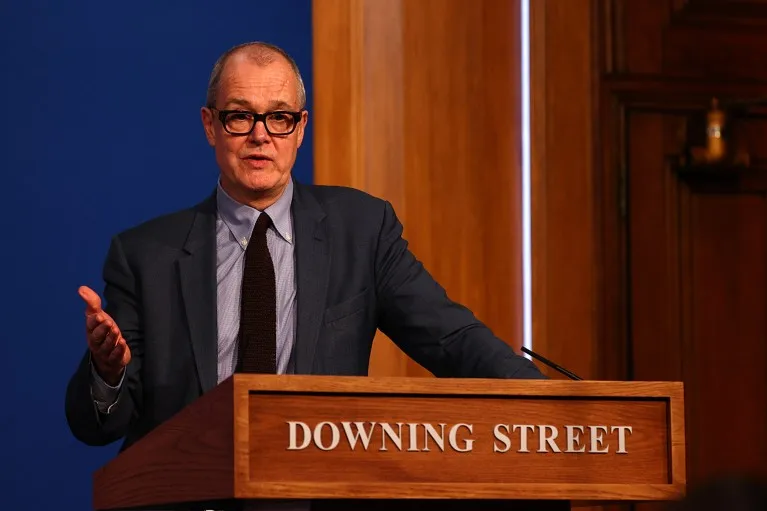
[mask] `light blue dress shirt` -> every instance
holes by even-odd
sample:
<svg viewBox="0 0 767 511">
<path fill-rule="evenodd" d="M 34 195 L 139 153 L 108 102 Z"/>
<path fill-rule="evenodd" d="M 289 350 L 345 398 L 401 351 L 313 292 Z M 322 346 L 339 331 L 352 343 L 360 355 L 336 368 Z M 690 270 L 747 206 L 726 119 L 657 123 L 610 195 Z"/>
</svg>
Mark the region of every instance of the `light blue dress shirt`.
<svg viewBox="0 0 767 511">
<path fill-rule="evenodd" d="M 252 230 L 261 212 L 251 207 L 237 202 L 224 191 L 219 182 L 216 193 L 217 197 L 216 243 L 217 257 L 216 273 L 217 291 L 217 328 L 218 336 L 217 379 L 219 383 L 231 376 L 235 368 L 237 357 L 241 291 L 245 254 Z M 272 225 L 267 232 L 267 245 L 275 268 L 277 307 L 277 373 L 281 374 L 293 372 L 292 354 L 295 341 L 296 319 L 296 289 L 293 222 L 291 211 L 293 192 L 292 178 L 283 193 L 276 202 L 264 210 L 272 220 Z M 102 380 L 92 367 L 92 394 L 97 410 L 107 415 L 118 401 L 122 382 L 113 387 Z"/>
</svg>

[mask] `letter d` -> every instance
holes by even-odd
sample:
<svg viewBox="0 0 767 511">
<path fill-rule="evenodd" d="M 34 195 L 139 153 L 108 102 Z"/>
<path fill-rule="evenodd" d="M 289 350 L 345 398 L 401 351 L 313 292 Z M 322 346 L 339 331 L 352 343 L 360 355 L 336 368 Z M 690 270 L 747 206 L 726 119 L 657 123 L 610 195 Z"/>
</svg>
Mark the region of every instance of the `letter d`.
<svg viewBox="0 0 767 511">
<path fill-rule="evenodd" d="M 307 424 L 299 421 L 287 421 L 289 428 L 289 446 L 286 450 L 301 450 L 306 448 L 311 441 L 311 431 Z M 297 426 L 301 427 L 303 435 L 303 440 L 300 446 L 297 445 Z"/>
</svg>

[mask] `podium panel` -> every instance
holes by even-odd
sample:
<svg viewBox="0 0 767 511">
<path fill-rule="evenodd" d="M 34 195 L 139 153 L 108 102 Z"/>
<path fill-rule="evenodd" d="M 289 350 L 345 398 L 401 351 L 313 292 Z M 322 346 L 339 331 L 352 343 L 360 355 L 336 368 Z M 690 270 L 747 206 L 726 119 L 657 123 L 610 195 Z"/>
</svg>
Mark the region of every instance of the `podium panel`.
<svg viewBox="0 0 767 511">
<path fill-rule="evenodd" d="M 685 487 L 683 388 L 681 383 L 458 379 L 235 375 L 126 450 L 95 475 L 94 503 L 97 509 L 156 508 L 181 503 L 201 506 L 247 499 L 346 499 L 407 500 L 440 499 L 510 501 L 529 500 L 594 502 L 670 500 L 682 497 Z"/>
</svg>

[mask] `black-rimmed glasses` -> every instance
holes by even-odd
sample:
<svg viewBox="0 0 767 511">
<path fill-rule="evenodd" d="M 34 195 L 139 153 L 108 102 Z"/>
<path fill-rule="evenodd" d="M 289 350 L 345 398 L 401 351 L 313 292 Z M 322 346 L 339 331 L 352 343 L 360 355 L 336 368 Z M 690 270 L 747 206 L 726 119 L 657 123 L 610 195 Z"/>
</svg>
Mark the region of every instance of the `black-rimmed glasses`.
<svg viewBox="0 0 767 511">
<path fill-rule="evenodd" d="M 261 114 L 249 111 L 241 110 L 219 110 L 212 107 L 208 107 L 218 112 L 218 117 L 224 128 L 229 134 L 237 136 L 245 136 L 250 134 L 258 121 L 263 122 L 267 132 L 271 135 L 278 135 L 282 136 L 291 134 L 295 129 L 302 115 L 302 111 L 295 112 L 287 111 L 274 111 Z"/>
</svg>

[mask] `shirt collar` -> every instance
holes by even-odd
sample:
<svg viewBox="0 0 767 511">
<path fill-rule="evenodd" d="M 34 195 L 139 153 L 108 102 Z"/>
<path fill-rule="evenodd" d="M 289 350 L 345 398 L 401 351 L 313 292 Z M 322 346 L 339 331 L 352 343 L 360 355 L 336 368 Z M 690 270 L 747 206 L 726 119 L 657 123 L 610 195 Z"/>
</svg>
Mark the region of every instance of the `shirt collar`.
<svg viewBox="0 0 767 511">
<path fill-rule="evenodd" d="M 247 205 L 242 204 L 236 201 L 224 191 L 219 180 L 217 188 L 217 206 L 219 216 L 228 227 L 230 231 L 243 249 L 248 245 L 243 240 L 249 241 L 254 226 L 261 212 Z M 293 182 L 291 178 L 286 188 L 276 202 L 264 210 L 271 218 L 275 229 L 280 236 L 289 243 L 293 243 L 292 223 L 290 213 L 293 194 Z"/>
</svg>

